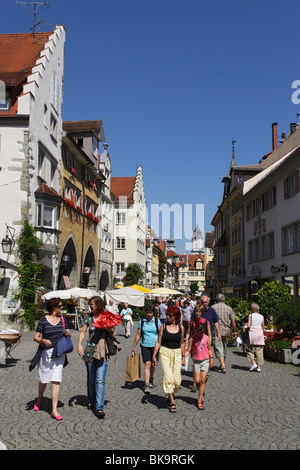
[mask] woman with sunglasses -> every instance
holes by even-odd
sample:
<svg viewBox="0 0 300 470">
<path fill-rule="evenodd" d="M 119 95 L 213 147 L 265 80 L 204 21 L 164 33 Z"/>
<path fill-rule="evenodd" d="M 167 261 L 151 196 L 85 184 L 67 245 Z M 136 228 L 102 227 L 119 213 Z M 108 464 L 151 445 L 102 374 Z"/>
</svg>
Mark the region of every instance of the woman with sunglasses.
<svg viewBox="0 0 300 470">
<path fill-rule="evenodd" d="M 56 357 L 56 345 L 63 335 L 71 337 L 66 320 L 65 321 L 65 329 L 61 317 L 62 302 L 60 298 L 53 298 L 48 301 L 47 305 L 48 315 L 46 315 L 39 320 L 34 337 L 34 341 L 40 345 L 37 353 L 30 366 L 31 371 L 38 362 L 39 368 L 39 391 L 37 400 L 34 407 L 35 412 L 41 409 L 43 396 L 48 382 L 52 382 L 52 407 L 51 416 L 58 421 L 63 419 L 58 412 L 57 408 L 63 367 L 66 359 L 66 354 Z"/>
<path fill-rule="evenodd" d="M 163 391 L 168 394 L 168 403 L 169 411 L 175 413 L 176 409 L 174 395 L 178 390 L 181 384 L 181 365 L 185 365 L 184 329 L 182 327 L 180 323 L 181 313 L 180 308 L 176 306 L 169 306 L 166 313 L 167 319 L 167 323 L 163 325 L 159 328 L 158 338 L 154 349 L 152 361 L 154 365 L 157 365 L 157 361 L 156 356 L 159 350 L 161 364 L 163 373 Z"/>
</svg>

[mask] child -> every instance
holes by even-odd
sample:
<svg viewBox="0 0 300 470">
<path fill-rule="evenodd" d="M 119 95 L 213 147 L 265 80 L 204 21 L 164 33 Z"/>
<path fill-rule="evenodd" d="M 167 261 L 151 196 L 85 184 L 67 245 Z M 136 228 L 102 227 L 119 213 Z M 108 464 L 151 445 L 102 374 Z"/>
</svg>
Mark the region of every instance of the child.
<svg viewBox="0 0 300 470">
<path fill-rule="evenodd" d="M 194 365 L 193 369 L 194 381 L 199 391 L 199 396 L 197 406 L 199 410 L 203 410 L 204 408 L 203 404 L 204 400 L 203 395 L 204 397 L 205 385 L 208 371 L 210 367 L 213 367 L 213 356 L 211 348 L 210 341 L 208 341 L 208 337 L 205 333 L 205 327 L 204 323 L 200 322 L 195 325 L 195 331 L 190 341 L 184 357 L 185 358 L 191 353 L 193 359 Z"/>
</svg>

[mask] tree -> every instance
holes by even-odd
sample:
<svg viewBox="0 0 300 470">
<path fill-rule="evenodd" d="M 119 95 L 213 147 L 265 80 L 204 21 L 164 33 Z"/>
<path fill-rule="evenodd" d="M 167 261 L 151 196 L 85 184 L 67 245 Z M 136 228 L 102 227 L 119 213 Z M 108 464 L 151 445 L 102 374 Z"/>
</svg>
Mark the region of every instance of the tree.
<svg viewBox="0 0 300 470">
<path fill-rule="evenodd" d="M 266 317 L 264 318 L 268 318 L 268 316 L 273 316 L 275 313 L 280 311 L 280 306 L 291 299 L 289 288 L 281 283 L 280 281 L 272 281 L 270 282 L 266 282 L 258 291 L 258 295 L 257 299 L 260 309 L 260 313 Z"/>
<path fill-rule="evenodd" d="M 18 270 L 19 280 L 18 291 L 15 299 L 20 300 L 20 304 L 24 311 L 22 317 L 26 325 L 33 329 L 35 325 L 36 301 L 36 296 L 37 290 L 41 285 L 40 277 L 42 266 L 38 264 L 38 261 L 41 257 L 43 243 L 36 237 L 34 228 L 30 224 L 27 219 L 24 219 L 21 231 L 17 241 L 18 253 L 20 260 L 20 264 L 18 264 L 19 272 Z"/>
<path fill-rule="evenodd" d="M 190 289 L 192 293 L 193 296 L 198 290 L 198 283 L 196 282 L 192 282 L 190 285 Z"/>
<path fill-rule="evenodd" d="M 140 281 L 143 280 L 144 274 L 138 264 L 134 263 L 130 263 L 127 267 L 125 271 L 126 271 L 126 274 L 124 278 L 124 285 L 126 286 L 130 286 L 135 284 L 139 284 Z"/>
</svg>

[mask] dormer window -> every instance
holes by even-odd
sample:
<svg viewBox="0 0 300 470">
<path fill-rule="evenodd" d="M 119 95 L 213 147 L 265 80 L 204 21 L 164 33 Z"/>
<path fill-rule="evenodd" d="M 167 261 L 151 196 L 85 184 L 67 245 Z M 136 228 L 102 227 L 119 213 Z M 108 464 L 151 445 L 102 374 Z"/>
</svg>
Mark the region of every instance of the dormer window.
<svg viewBox="0 0 300 470">
<path fill-rule="evenodd" d="M 5 111 L 10 109 L 10 103 L 9 94 L 7 92 L 2 94 L 0 90 L 0 111 Z"/>
</svg>

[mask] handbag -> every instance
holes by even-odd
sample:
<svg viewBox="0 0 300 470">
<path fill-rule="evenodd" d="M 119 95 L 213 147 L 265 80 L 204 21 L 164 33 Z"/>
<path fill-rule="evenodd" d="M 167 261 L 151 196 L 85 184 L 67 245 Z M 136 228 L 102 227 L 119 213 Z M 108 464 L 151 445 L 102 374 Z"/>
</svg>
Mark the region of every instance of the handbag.
<svg viewBox="0 0 300 470">
<path fill-rule="evenodd" d="M 141 371 L 140 358 L 140 354 L 135 354 L 127 357 L 125 375 L 125 381 L 128 382 L 134 382 L 140 378 Z"/>
<path fill-rule="evenodd" d="M 58 342 L 57 345 L 57 356 L 61 356 L 63 354 L 67 354 L 72 352 L 73 350 L 73 344 L 70 338 L 65 336 L 64 333 L 62 337 Z M 63 327 L 64 331 L 65 329 L 65 325 L 64 318 L 65 317 L 61 316 Z"/>
</svg>

